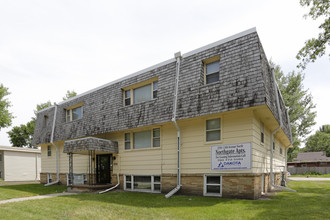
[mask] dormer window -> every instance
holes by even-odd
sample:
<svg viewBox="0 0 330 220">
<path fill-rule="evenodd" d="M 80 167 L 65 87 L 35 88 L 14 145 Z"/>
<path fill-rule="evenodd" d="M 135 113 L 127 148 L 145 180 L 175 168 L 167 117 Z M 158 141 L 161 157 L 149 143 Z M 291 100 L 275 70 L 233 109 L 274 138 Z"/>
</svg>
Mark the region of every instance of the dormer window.
<svg viewBox="0 0 330 220">
<path fill-rule="evenodd" d="M 146 81 L 123 89 L 124 91 L 124 106 L 126 106 L 140 103 L 154 99 L 158 97 L 158 83 L 157 78 L 155 78 Z"/>
<path fill-rule="evenodd" d="M 79 105 L 76 105 L 66 109 L 66 122 L 74 121 L 75 120 L 81 119 L 83 114 L 83 108 L 82 104 L 77 104 Z"/>
<path fill-rule="evenodd" d="M 220 62 L 220 56 L 217 56 L 210 58 L 203 61 L 204 65 L 204 84 L 208 84 L 213 83 L 219 81 Z"/>
</svg>

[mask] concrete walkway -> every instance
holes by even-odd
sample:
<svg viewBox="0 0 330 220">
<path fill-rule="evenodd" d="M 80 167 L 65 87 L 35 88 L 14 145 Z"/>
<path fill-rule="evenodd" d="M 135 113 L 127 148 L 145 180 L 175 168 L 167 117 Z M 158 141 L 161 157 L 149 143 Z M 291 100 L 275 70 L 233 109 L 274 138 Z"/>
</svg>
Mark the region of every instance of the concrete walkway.
<svg viewBox="0 0 330 220">
<path fill-rule="evenodd" d="M 72 193 L 64 192 L 62 193 L 51 194 L 45 195 L 35 196 L 19 198 L 15 198 L 7 200 L 4 200 L 0 201 L 0 205 L 3 204 L 15 202 L 17 202 L 29 200 L 33 200 L 49 198 L 61 196 L 73 195 L 77 195 L 79 193 Z"/>
<path fill-rule="evenodd" d="M 305 177 L 288 177 L 289 180 L 296 181 L 330 181 L 330 178 L 318 177 L 307 177 L 309 178 Z"/>
</svg>

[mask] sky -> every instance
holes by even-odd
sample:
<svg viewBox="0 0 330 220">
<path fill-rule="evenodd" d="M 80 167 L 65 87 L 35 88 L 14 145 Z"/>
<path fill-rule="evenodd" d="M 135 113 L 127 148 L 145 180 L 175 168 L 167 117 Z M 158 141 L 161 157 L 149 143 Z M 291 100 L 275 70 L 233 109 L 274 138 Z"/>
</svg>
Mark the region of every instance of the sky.
<svg viewBox="0 0 330 220">
<path fill-rule="evenodd" d="M 0 15 L 0 82 L 12 93 L 7 97 L 11 102 L 10 110 L 15 117 L 11 126 L 18 126 L 31 120 L 37 104 L 48 101 L 60 103 L 68 90 L 74 90 L 79 94 L 143 69 L 174 57 L 175 52 L 185 53 L 254 27 L 255 26 L 268 59 L 280 65 L 285 73 L 295 71 L 298 63 L 295 56 L 306 40 L 318 36 L 320 20 L 303 19 L 303 15 L 307 13 L 309 9 L 300 7 L 299 0 L 245 0 L 227 1 L 211 0 L 195 1 L 172 0 L 162 1 L 155 0 L 123 1 L 51 0 L 47 1 L 1 0 Z M 330 124 L 329 110 L 330 80 L 330 63 L 328 55 L 307 66 L 305 72 L 304 88 L 312 94 L 317 113 L 315 131 L 323 124 Z M 7 132 L 13 127 L 0 129 L 0 145 L 11 146 Z"/>
</svg>

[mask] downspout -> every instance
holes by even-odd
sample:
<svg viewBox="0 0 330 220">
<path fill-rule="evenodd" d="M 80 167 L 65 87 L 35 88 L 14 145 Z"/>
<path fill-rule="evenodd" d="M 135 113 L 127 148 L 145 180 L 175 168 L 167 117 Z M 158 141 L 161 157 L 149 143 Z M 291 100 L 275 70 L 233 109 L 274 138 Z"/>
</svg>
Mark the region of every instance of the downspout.
<svg viewBox="0 0 330 220">
<path fill-rule="evenodd" d="M 271 177 L 270 185 L 273 187 L 278 188 L 289 191 L 293 192 L 297 192 L 295 190 L 284 187 L 283 186 L 275 185 L 273 173 L 273 149 L 274 135 L 281 129 L 283 125 L 281 112 L 280 108 L 280 104 L 278 94 L 278 90 L 279 90 L 276 82 L 274 69 L 272 69 L 272 73 L 274 84 L 274 88 L 276 100 L 277 108 L 279 116 L 280 124 L 271 134 L 270 149 L 270 179 Z"/>
<path fill-rule="evenodd" d="M 103 191 L 99 192 L 99 194 L 102 194 L 112 190 L 116 188 L 120 185 L 119 172 L 117 174 L 117 184 L 114 186 L 110 188 Z"/>
<path fill-rule="evenodd" d="M 177 103 L 178 93 L 179 80 L 180 66 L 181 59 L 182 57 L 180 52 L 176 52 L 178 53 L 175 53 L 176 63 L 176 73 L 175 84 L 174 97 L 173 108 L 172 121 L 177 131 L 177 186 L 164 196 L 166 197 L 164 198 L 168 198 L 170 197 L 180 190 L 181 186 L 181 163 L 180 159 L 181 155 L 180 148 L 181 142 L 180 137 L 181 139 L 181 134 L 180 129 L 177 123 L 176 118 Z"/>
<path fill-rule="evenodd" d="M 55 182 L 50 182 L 52 183 L 45 184 L 45 186 L 55 185 L 55 184 L 59 183 L 60 179 L 59 174 L 59 152 L 58 147 L 59 146 L 55 145 L 54 140 L 54 136 L 55 126 L 57 110 L 57 105 L 55 102 L 54 107 L 55 105 L 54 115 L 53 124 L 52 126 L 51 139 L 50 143 L 54 146 L 56 147 L 56 164 L 57 174 L 57 178 Z"/>
</svg>

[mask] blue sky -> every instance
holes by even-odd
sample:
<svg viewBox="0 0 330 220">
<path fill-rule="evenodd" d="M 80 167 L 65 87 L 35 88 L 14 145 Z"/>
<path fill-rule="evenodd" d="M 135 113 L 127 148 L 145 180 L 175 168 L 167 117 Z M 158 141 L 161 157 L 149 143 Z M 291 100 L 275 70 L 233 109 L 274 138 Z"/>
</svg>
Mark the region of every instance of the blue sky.
<svg viewBox="0 0 330 220">
<path fill-rule="evenodd" d="M 173 57 L 175 52 L 180 51 L 184 53 L 251 28 L 256 27 L 267 57 L 281 66 L 285 73 L 295 70 L 298 61 L 294 58 L 306 39 L 317 35 L 319 21 L 305 20 L 303 16 L 308 10 L 300 6 L 298 1 L 286 1 L 282 0 L 272 1 L 177 1 L 148 1 L 144 0 L 138 1 L 24 1 L 17 0 L 13 1 L 2 1 L 0 9 L 0 82 L 10 89 L 11 109 L 15 116 L 13 127 L 28 122 L 33 115 L 36 104 L 47 101 L 60 102 L 67 90 L 74 90 L 79 94 L 114 80 L 161 62 Z M 318 112 L 316 129 L 323 124 L 330 124 L 330 117 L 328 116 L 330 87 L 330 67 L 329 57 L 324 57 L 306 68 L 304 86 L 312 93 Z M 9 128 L 0 130 L 0 145 L 10 145 L 7 135 Z"/>
</svg>

